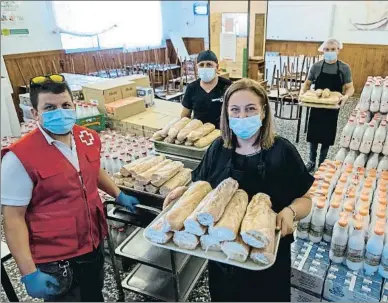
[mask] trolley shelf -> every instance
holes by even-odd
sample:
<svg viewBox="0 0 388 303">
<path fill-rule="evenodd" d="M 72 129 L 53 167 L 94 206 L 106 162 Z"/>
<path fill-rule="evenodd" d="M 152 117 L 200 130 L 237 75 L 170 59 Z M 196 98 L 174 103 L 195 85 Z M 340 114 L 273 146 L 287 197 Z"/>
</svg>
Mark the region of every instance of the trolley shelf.
<svg viewBox="0 0 388 303">
<path fill-rule="evenodd" d="M 195 257 L 191 257 L 178 277 L 180 286 L 179 298 L 176 300 L 174 296 L 174 283 L 172 278 L 172 274 L 152 267 L 140 264 L 134 268 L 130 274 L 126 277 L 122 283 L 122 287 L 128 290 L 155 298 L 159 300 L 168 302 L 179 301 L 181 302 L 187 300 L 188 296 L 198 280 L 200 276 L 205 269 L 207 264 L 207 260 Z"/>
<path fill-rule="evenodd" d="M 139 262 L 156 268 L 160 270 L 165 271 L 172 273 L 171 258 L 171 253 L 169 250 L 154 246 L 144 239 L 143 234 L 143 228 L 137 228 L 134 232 L 117 247 L 115 251 L 116 255 L 127 258 L 135 260 Z M 181 272 L 190 258 L 190 256 L 186 254 L 180 253 L 174 253 L 174 257 L 176 269 L 178 274 Z"/>
</svg>

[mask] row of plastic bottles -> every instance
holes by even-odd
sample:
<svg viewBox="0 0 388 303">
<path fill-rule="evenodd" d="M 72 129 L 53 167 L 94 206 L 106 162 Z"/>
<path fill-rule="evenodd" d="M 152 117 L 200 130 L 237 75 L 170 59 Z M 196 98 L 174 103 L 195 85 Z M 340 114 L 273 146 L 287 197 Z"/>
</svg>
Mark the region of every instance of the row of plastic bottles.
<svg viewBox="0 0 388 303">
<path fill-rule="evenodd" d="M 388 155 L 382 156 L 377 153 L 373 153 L 368 156 L 368 155 L 351 150 L 349 152 L 346 148 L 342 148 L 336 153 L 335 160 L 339 161 L 347 165 L 351 165 L 355 167 L 364 167 L 368 170 L 371 169 L 375 169 L 379 172 L 388 170 Z"/>
<path fill-rule="evenodd" d="M 98 109 L 97 104 L 93 104 L 87 103 L 83 101 L 75 101 L 76 111 L 76 117 L 77 119 L 81 119 L 91 117 L 96 116 L 100 114 Z"/>
<path fill-rule="evenodd" d="M 360 108 L 362 111 L 366 111 L 370 110 L 373 113 L 377 112 L 386 113 L 388 112 L 388 79 L 383 80 L 382 78 L 369 78 L 365 84 L 360 97 Z"/>
<path fill-rule="evenodd" d="M 383 119 L 380 123 L 381 115 L 376 114 L 374 118 L 367 124 L 365 119 L 362 116 L 357 124 L 352 116 L 348 122 L 343 129 L 340 142 L 340 146 L 344 148 L 349 148 L 355 151 L 359 151 L 365 154 L 369 154 L 370 152 L 377 153 L 383 153 L 388 155 L 388 142 L 387 121 Z"/>
</svg>

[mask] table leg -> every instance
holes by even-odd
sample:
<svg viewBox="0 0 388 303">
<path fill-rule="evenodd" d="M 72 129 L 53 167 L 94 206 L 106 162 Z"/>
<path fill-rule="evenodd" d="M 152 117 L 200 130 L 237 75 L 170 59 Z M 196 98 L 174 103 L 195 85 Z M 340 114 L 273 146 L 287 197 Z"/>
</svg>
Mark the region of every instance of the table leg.
<svg viewBox="0 0 388 303">
<path fill-rule="evenodd" d="M 174 284 L 174 290 L 175 302 L 179 302 L 180 292 L 179 278 L 178 275 L 175 262 L 175 252 L 171 251 L 170 252 L 171 260 L 172 276 Z"/>
<path fill-rule="evenodd" d="M 7 297 L 10 302 L 19 302 L 19 300 L 16 294 L 8 275 L 4 267 L 3 262 L 1 262 L 1 283 L 5 293 Z"/>
<path fill-rule="evenodd" d="M 114 272 L 114 277 L 116 282 L 118 293 L 118 298 L 117 302 L 123 302 L 125 301 L 125 297 L 123 289 L 121 284 L 121 280 L 120 273 L 117 267 L 116 259 L 115 254 L 113 242 L 110 233 L 110 229 L 109 227 L 108 232 L 107 239 L 109 252 L 111 260 L 113 272 Z"/>
<path fill-rule="evenodd" d="M 307 131 L 308 121 L 310 112 L 310 108 L 308 107 L 306 107 L 306 113 L 305 120 L 304 133 L 308 132 Z"/>
<path fill-rule="evenodd" d="M 300 132 L 301 124 L 302 108 L 303 107 L 299 107 L 297 125 L 296 143 L 299 143 Z"/>
</svg>

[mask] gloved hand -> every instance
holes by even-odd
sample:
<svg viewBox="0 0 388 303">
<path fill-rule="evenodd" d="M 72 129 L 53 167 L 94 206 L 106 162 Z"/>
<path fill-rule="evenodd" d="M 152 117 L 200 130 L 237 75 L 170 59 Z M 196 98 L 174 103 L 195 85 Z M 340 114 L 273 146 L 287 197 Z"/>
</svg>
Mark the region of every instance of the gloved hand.
<svg viewBox="0 0 388 303">
<path fill-rule="evenodd" d="M 125 207 L 132 212 L 135 212 L 135 205 L 139 204 L 139 202 L 137 198 L 125 194 L 121 191 L 119 195 L 116 199 L 116 203 L 120 204 Z"/>
<path fill-rule="evenodd" d="M 28 295 L 34 298 L 48 299 L 50 295 L 51 296 L 57 294 L 57 289 L 56 289 L 59 285 L 58 281 L 50 275 L 40 271 L 38 268 L 35 272 L 26 275 L 21 278 L 21 282 L 25 285 Z"/>
</svg>

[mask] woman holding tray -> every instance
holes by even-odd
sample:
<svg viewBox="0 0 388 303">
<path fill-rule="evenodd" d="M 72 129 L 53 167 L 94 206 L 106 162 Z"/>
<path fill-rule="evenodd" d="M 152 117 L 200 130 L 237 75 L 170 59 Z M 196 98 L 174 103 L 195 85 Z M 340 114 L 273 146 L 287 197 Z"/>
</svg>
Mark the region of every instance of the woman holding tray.
<svg viewBox="0 0 388 303">
<path fill-rule="evenodd" d="M 335 39 L 327 39 L 318 50 L 323 53 L 324 59 L 315 63 L 311 68 L 307 79 L 302 87 L 301 94 L 303 94 L 310 89 L 312 83 L 315 85 L 315 90 L 320 89 L 328 89 L 334 92 L 344 93 L 340 100 L 340 106 L 342 107 L 354 93 L 354 89 L 350 67 L 345 63 L 337 59 L 340 49 L 342 49 L 342 43 Z M 337 128 L 337 123 L 339 110 L 332 109 L 312 108 L 310 114 L 308 125 L 307 140 L 310 146 L 309 160 L 306 166 L 309 173 L 315 169 L 316 163 L 318 144 L 321 143 L 319 162 L 319 166 L 326 159 L 330 146 L 334 144 Z"/>
<path fill-rule="evenodd" d="M 309 214 L 311 207 L 311 201 L 308 191 L 314 180 L 307 170 L 300 156 L 294 146 L 284 138 L 274 135 L 272 115 L 266 90 L 253 80 L 243 79 L 232 84 L 225 94 L 221 117 L 222 138 L 217 139 L 208 150 L 199 166 L 193 173 L 193 181 L 203 180 L 209 182 L 213 188 L 230 176 L 239 182 L 239 187 L 247 192 L 250 198 L 257 193 L 262 192 L 268 194 L 271 198 L 273 209 L 277 214 L 277 226 L 282 235 L 275 264 L 267 270 L 261 271 L 253 271 L 209 260 L 209 286 L 212 301 L 290 301 L 290 288 L 291 256 L 290 245 L 293 241 L 293 232 L 294 222 L 303 218 Z M 166 197 L 164 207 L 184 193 L 185 188 L 177 188 Z"/>
</svg>

